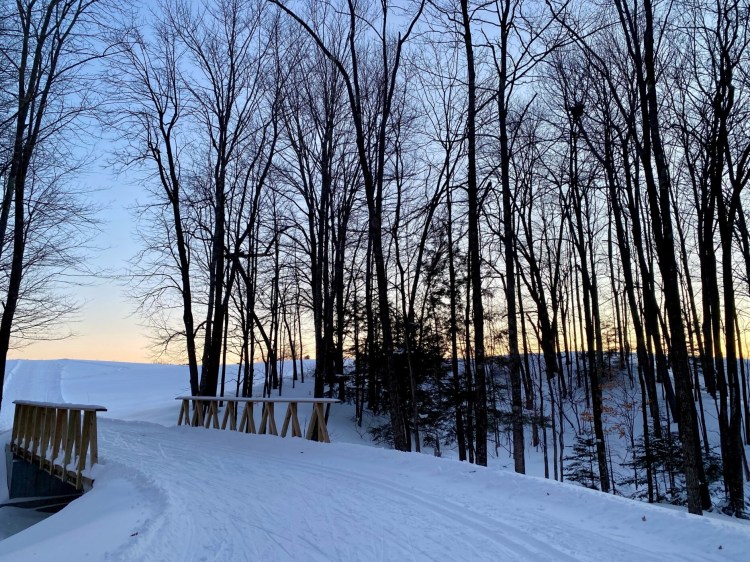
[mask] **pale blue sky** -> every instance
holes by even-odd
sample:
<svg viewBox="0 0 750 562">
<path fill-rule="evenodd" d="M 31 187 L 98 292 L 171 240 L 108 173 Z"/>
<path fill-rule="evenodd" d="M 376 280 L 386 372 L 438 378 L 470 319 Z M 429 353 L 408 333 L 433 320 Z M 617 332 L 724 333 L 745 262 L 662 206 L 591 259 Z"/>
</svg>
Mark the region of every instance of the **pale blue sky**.
<svg viewBox="0 0 750 562">
<path fill-rule="evenodd" d="M 147 332 L 140 324 L 143 319 L 133 314 L 134 304 L 126 295 L 125 281 L 108 278 L 92 278 L 87 280 L 85 286 L 71 288 L 70 293 L 82 304 L 76 321 L 67 326 L 77 335 L 64 340 L 38 342 L 10 352 L 10 358 L 50 359 L 55 358 L 71 358 L 145 362 L 153 359 L 148 347 Z M 80 179 L 88 187 L 95 191 L 92 196 L 94 202 L 103 208 L 98 214 L 101 224 L 100 238 L 94 244 L 102 250 L 90 256 L 89 267 L 104 270 L 113 275 L 123 276 L 127 272 L 128 261 L 139 249 L 134 235 L 133 208 L 137 200 L 144 197 L 144 192 L 135 181 L 132 174 L 125 173 L 118 175 L 105 164 L 112 154 L 106 154 L 107 142 L 99 144 L 103 150 Z"/>
</svg>

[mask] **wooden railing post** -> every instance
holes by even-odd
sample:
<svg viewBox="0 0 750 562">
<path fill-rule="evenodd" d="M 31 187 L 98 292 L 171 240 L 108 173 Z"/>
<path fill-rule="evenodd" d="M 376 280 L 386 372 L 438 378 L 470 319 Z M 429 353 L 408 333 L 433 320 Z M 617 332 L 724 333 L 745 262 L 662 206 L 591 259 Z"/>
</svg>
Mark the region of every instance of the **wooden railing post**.
<svg viewBox="0 0 750 562">
<path fill-rule="evenodd" d="M 50 466 L 50 474 L 54 474 L 55 470 L 54 463 L 57 459 L 60 453 L 64 443 L 64 439 L 67 434 L 67 420 L 68 418 L 66 410 L 59 408 L 58 407 L 56 415 L 55 433 Z"/>
<path fill-rule="evenodd" d="M 290 422 L 292 427 L 292 437 L 302 437 L 301 429 L 299 423 L 297 402 L 290 401 L 288 407 L 283 424 L 281 436 L 285 438 Z"/>
<path fill-rule="evenodd" d="M 91 415 L 89 423 L 91 427 L 90 428 L 90 464 L 93 465 L 98 463 L 98 446 L 97 419 L 96 412 L 91 412 Z"/>
<path fill-rule="evenodd" d="M 12 451 L 18 441 L 18 438 L 20 426 L 20 420 L 22 415 L 23 407 L 21 406 L 16 406 L 14 413 L 14 418 L 11 436 L 10 446 Z"/>
<path fill-rule="evenodd" d="M 42 431 L 41 435 L 39 457 L 40 457 L 39 466 L 43 469 L 47 454 L 51 431 L 52 424 L 50 422 L 54 417 L 55 408 L 43 408 L 43 414 Z"/>
<path fill-rule="evenodd" d="M 190 404 L 188 399 L 182 400 L 182 404 L 178 421 L 178 426 L 183 424 L 183 420 L 186 424 L 190 424 Z"/>
<path fill-rule="evenodd" d="M 247 401 L 244 408 L 239 427 L 239 432 L 252 433 L 257 433 L 256 428 L 254 420 L 254 403 L 251 401 Z"/>
</svg>

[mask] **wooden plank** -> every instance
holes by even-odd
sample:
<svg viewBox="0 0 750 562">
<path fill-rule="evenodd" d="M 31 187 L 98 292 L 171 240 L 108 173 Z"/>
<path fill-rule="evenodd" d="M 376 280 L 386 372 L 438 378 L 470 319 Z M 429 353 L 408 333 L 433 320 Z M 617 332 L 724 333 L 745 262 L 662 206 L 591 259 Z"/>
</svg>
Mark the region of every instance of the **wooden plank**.
<svg viewBox="0 0 750 562">
<path fill-rule="evenodd" d="M 318 423 L 318 440 L 326 443 L 330 443 L 330 438 L 328 432 L 323 409 L 323 404 L 318 402 L 319 403 L 315 403 L 314 408 L 318 413 L 317 417 Z"/>
<path fill-rule="evenodd" d="M 31 422 L 31 418 L 33 414 L 33 408 L 28 406 L 24 406 L 22 415 L 21 424 L 19 432 L 19 438 L 17 446 L 17 450 L 23 455 L 23 451 L 26 446 L 29 432 L 29 425 Z"/>
<path fill-rule="evenodd" d="M 335 404 L 340 402 L 338 399 L 330 398 L 296 397 L 272 397 L 270 398 L 255 398 L 254 400 L 261 402 L 288 403 L 288 402 L 305 403 L 310 403 Z"/>
<path fill-rule="evenodd" d="M 39 446 L 41 441 L 42 425 L 44 421 L 44 415 L 45 413 L 43 408 L 36 408 L 37 412 L 36 413 L 32 436 L 32 440 L 30 452 L 30 460 L 34 461 L 33 460 L 34 455 L 36 455 Z"/>
<path fill-rule="evenodd" d="M 50 455 L 53 447 L 54 440 L 56 428 L 57 409 L 52 408 L 49 410 L 48 423 L 48 439 L 46 445 L 45 462 L 51 461 Z"/>
<path fill-rule="evenodd" d="M 58 408 L 64 408 L 69 410 L 94 411 L 107 411 L 107 408 L 103 406 L 82 404 L 66 403 L 43 402 L 24 400 L 16 400 L 12 402 L 17 405 L 26 405 L 35 407 Z"/>
<path fill-rule="evenodd" d="M 191 425 L 194 427 L 202 427 L 204 424 L 204 412 L 203 412 L 205 405 L 203 400 L 196 399 L 194 402 L 194 406 L 193 417 Z"/>
<path fill-rule="evenodd" d="M 198 413 L 198 426 L 202 427 L 205 421 L 206 403 L 205 401 L 198 401 L 197 404 L 196 410 Z"/>
<path fill-rule="evenodd" d="M 12 430 L 10 445 L 12 451 L 15 445 L 18 441 L 18 436 L 20 427 L 20 423 L 23 410 L 25 406 L 20 406 L 16 405 L 14 412 L 14 418 Z"/>
<path fill-rule="evenodd" d="M 45 420 L 45 408 L 37 408 L 37 414 L 35 417 L 35 423 L 33 429 L 32 442 L 29 459 L 33 463 L 34 458 L 38 451 L 41 441 L 42 428 Z"/>
<path fill-rule="evenodd" d="M 281 434 L 281 437 L 285 437 L 289 426 L 291 423 L 292 431 L 292 437 L 301 437 L 302 435 L 298 418 L 298 406 L 296 402 L 289 402 L 284 421 Z"/>
<path fill-rule="evenodd" d="M 275 406 L 274 402 L 269 402 L 265 404 L 265 406 L 269 413 L 268 417 L 269 425 L 269 434 L 277 436 L 278 432 L 275 419 Z"/>
<path fill-rule="evenodd" d="M 265 402 L 264 405 L 259 433 L 264 434 L 267 432 L 272 435 L 278 435 L 274 412 L 274 402 Z"/>
<path fill-rule="evenodd" d="M 281 436 L 282 438 L 286 436 L 286 435 L 291 418 L 291 407 L 292 403 L 290 402 L 288 407 L 286 411 L 285 417 L 282 425 Z"/>
<path fill-rule="evenodd" d="M 68 420 L 66 436 L 64 447 L 64 454 L 61 466 L 63 470 L 63 476 L 65 476 L 65 472 L 69 463 L 70 463 L 73 451 L 77 438 L 76 436 L 78 433 L 80 421 L 80 410 L 70 410 L 68 413 Z"/>
<path fill-rule="evenodd" d="M 190 422 L 190 409 L 189 400 L 185 399 L 182 403 L 179 416 L 177 425 L 179 426 L 183 424 L 183 422 L 188 425 Z"/>
<path fill-rule="evenodd" d="M 179 396 L 174 400 L 199 400 L 207 402 L 213 401 L 217 402 L 231 400 L 238 402 L 249 402 L 266 403 L 270 402 L 281 403 L 287 403 L 293 401 L 299 403 L 315 403 L 319 402 L 325 404 L 333 404 L 340 403 L 339 399 L 329 398 L 297 397 L 271 397 L 267 398 L 259 397 L 227 397 L 205 396 Z"/>
<path fill-rule="evenodd" d="M 245 400 L 251 400 L 256 402 L 269 403 L 287 403 L 291 402 L 302 403 L 310 403 L 335 404 L 341 402 L 337 399 L 329 398 L 297 397 L 275 397 L 265 398 L 257 397 L 255 398 L 248 398 Z"/>
<path fill-rule="evenodd" d="M 26 406 L 23 421 L 20 447 L 22 451 L 27 449 L 30 436 L 30 428 L 33 421 L 34 412 L 34 408 Z"/>
<path fill-rule="evenodd" d="M 54 473 L 54 466 L 53 464 L 60 454 L 61 448 L 67 435 L 67 411 L 63 409 L 58 409 L 56 415 L 56 420 L 55 435 L 53 443 L 53 449 L 50 461 L 50 474 Z"/>
<path fill-rule="evenodd" d="M 248 417 L 252 417 L 252 403 L 246 403 L 240 420 L 239 427 L 239 432 L 247 432 L 248 424 Z M 248 413 L 248 409 L 250 409 L 250 413 Z"/>
<path fill-rule="evenodd" d="M 250 401 L 247 401 L 243 410 L 243 413 L 240 421 L 239 430 L 240 432 L 251 433 L 255 434 L 257 431 L 254 420 L 254 402 Z"/>
<path fill-rule="evenodd" d="M 80 447 L 77 449 L 75 485 L 77 489 L 81 489 L 81 475 L 86 466 L 86 458 L 88 451 L 91 427 L 90 420 L 90 416 L 95 415 L 95 413 L 90 411 L 84 411 L 82 432 L 81 436 Z"/>
<path fill-rule="evenodd" d="M 218 401 L 210 401 L 208 409 L 208 415 L 205 421 L 205 427 L 208 428 L 213 421 L 213 427 L 218 430 L 219 426 L 218 413 Z"/>
<path fill-rule="evenodd" d="M 16 451 L 22 441 L 22 432 L 24 412 L 25 406 L 16 406 L 16 409 L 14 413 L 14 425 L 12 430 L 11 449 L 12 453 Z"/>
<path fill-rule="evenodd" d="M 237 402 L 233 400 L 227 403 L 227 411 L 231 410 L 230 417 L 230 430 L 237 431 Z M 231 404 L 231 409 L 230 407 Z"/>
<path fill-rule="evenodd" d="M 236 430 L 236 410 L 237 402 L 228 398 L 222 421 L 221 428 L 225 430 L 228 422 L 231 430 Z"/>
<path fill-rule="evenodd" d="M 31 460 L 40 453 L 41 442 L 44 431 L 44 426 L 46 422 L 46 408 L 37 408 L 38 412 L 36 417 L 36 421 L 34 429 L 34 433 L 32 441 L 31 454 Z"/>
<path fill-rule="evenodd" d="M 193 403 L 193 411 L 191 420 L 190 425 L 195 428 L 198 424 L 198 411 L 200 404 L 200 403 L 196 401 L 194 402 Z"/>
<path fill-rule="evenodd" d="M 24 454 L 24 458 L 26 457 L 26 453 L 30 448 L 33 429 L 37 412 L 37 408 L 28 408 L 27 415 L 25 416 L 24 423 L 23 436 L 22 451 Z"/>
<path fill-rule="evenodd" d="M 39 453 L 40 461 L 40 468 L 44 468 L 44 462 L 46 458 L 47 450 L 47 446 L 50 436 L 50 425 L 49 421 L 53 416 L 54 409 L 50 408 L 43 408 L 43 419 Z"/>
<path fill-rule="evenodd" d="M 91 426 L 90 453 L 90 462 L 91 466 L 98 463 L 98 435 L 97 418 L 95 414 L 92 417 L 90 422 Z"/>
<path fill-rule="evenodd" d="M 21 444 L 22 440 L 22 432 L 24 412 L 24 406 L 16 406 L 16 410 L 14 413 L 14 425 L 12 431 L 12 436 L 10 444 L 11 446 L 11 451 L 15 452 Z"/>
<path fill-rule="evenodd" d="M 77 423 L 76 430 L 74 434 L 75 442 L 75 451 L 73 455 L 80 454 L 82 437 L 82 423 L 81 410 L 72 410 L 76 413 Z"/>
<path fill-rule="evenodd" d="M 312 411 L 312 413 L 308 425 L 308 429 L 305 438 L 308 440 L 312 440 L 317 426 L 317 419 L 318 413 L 314 405 Z"/>
<path fill-rule="evenodd" d="M 268 423 L 268 412 L 266 406 L 264 405 L 262 409 L 262 413 L 261 418 L 260 425 L 258 433 L 261 434 L 265 434 Z"/>
<path fill-rule="evenodd" d="M 20 446 L 20 454 L 22 458 L 26 458 L 26 453 L 30 445 L 31 433 L 31 429 L 33 425 L 33 419 L 35 416 L 36 412 L 34 408 L 28 408 L 27 413 L 25 417 L 23 429 L 23 440 Z"/>
<path fill-rule="evenodd" d="M 312 441 L 314 434 L 317 441 L 322 442 L 330 443 L 330 439 L 325 421 L 325 417 L 322 403 L 315 403 L 313 406 L 313 410 L 309 424 L 308 430 L 305 438 Z M 317 428 L 317 436 L 315 434 Z"/>
</svg>

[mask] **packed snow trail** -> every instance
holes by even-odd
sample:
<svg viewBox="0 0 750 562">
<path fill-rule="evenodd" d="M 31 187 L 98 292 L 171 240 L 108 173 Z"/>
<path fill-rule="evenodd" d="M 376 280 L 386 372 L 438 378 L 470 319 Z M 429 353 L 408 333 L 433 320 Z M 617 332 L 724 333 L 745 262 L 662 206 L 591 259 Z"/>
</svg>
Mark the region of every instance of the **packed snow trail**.
<svg viewBox="0 0 750 562">
<path fill-rule="evenodd" d="M 546 480 L 490 470 L 450 460 L 344 443 L 320 444 L 307 441 L 186 427 L 167 427 L 153 423 L 102 418 L 99 424 L 101 465 L 95 468 L 95 488 L 59 513 L 0 543 L 1 560 L 382 560 L 680 560 L 747 560 L 750 549 L 750 526 L 743 522 L 696 516 Z M 34 377 L 68 400 L 89 399 L 107 404 L 106 395 L 110 394 L 113 412 L 130 419 L 145 411 L 136 393 L 142 385 L 135 371 L 108 365 L 97 367 L 109 373 L 101 382 L 85 373 L 97 365 L 48 364 L 47 369 L 25 365 L 20 370 L 27 379 L 21 386 L 15 371 L 13 377 L 25 392 L 34 390 Z M 149 419 L 176 418 L 178 408 L 167 388 L 160 409 L 153 386 L 147 389 Z M 161 367 L 152 366 L 149 377 L 154 378 Z M 3 424 L 10 408 L 4 402 Z"/>
</svg>

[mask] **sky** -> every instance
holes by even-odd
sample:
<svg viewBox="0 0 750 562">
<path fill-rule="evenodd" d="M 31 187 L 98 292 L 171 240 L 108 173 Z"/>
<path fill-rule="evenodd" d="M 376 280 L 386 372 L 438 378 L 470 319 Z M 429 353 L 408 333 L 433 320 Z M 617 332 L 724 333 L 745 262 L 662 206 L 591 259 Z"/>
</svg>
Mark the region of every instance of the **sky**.
<svg viewBox="0 0 750 562">
<path fill-rule="evenodd" d="M 153 352 L 149 347 L 148 332 L 141 324 L 143 319 L 134 313 L 135 303 L 126 296 L 126 281 L 102 278 L 91 278 L 86 280 L 84 285 L 70 289 L 71 296 L 82 303 L 76 321 L 65 326 L 76 335 L 63 340 L 38 342 L 9 352 L 9 359 L 58 359 L 62 358 L 140 362 L 150 362 L 154 360 Z M 106 270 L 109 276 L 121 276 L 127 271 L 128 261 L 138 250 L 133 219 L 133 206 L 145 194 L 125 173 L 118 175 L 106 165 L 107 153 L 102 151 L 81 179 L 94 191 L 92 198 L 95 204 L 102 207 L 99 214 L 101 232 L 96 243 L 101 250 L 90 257 L 89 266 L 97 270 Z"/>
</svg>

